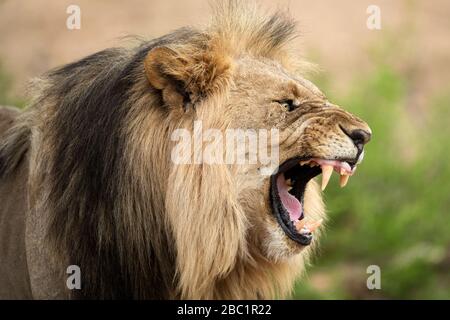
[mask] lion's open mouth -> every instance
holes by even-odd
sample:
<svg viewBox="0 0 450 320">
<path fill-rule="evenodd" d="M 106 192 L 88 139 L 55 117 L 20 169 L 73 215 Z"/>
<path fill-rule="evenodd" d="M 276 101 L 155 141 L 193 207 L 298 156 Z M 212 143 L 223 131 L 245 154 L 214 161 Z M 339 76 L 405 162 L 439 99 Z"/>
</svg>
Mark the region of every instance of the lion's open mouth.
<svg viewBox="0 0 450 320">
<path fill-rule="evenodd" d="M 356 161 L 327 160 L 315 158 L 304 159 L 294 158 L 287 161 L 280 166 L 276 174 L 271 175 L 271 185 L 270 196 L 273 212 L 285 233 L 293 240 L 300 244 L 305 246 L 310 244 L 312 240 L 314 231 L 321 225 L 322 221 L 308 221 L 307 215 L 304 211 L 304 195 L 307 183 L 313 178 L 322 173 L 322 190 L 324 190 L 334 169 L 340 176 L 340 183 L 341 187 L 346 185 L 349 177 L 356 171 Z"/>
</svg>

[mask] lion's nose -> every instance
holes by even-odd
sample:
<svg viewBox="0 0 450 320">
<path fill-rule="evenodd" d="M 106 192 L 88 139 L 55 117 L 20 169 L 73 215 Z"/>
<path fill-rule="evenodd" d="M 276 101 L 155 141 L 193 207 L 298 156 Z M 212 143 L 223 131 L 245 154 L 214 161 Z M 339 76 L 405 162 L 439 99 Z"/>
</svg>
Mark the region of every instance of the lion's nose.
<svg viewBox="0 0 450 320">
<path fill-rule="evenodd" d="M 360 151 L 362 150 L 364 145 L 370 141 L 371 137 L 371 132 L 367 130 L 361 129 L 357 129 L 347 130 L 341 126 L 342 131 L 349 137 L 350 137 L 355 145 Z"/>
<path fill-rule="evenodd" d="M 361 129 L 354 129 L 356 130 L 352 130 L 348 135 L 358 147 L 358 145 L 363 145 L 369 142 L 371 138 L 371 133 L 365 130 Z"/>
</svg>

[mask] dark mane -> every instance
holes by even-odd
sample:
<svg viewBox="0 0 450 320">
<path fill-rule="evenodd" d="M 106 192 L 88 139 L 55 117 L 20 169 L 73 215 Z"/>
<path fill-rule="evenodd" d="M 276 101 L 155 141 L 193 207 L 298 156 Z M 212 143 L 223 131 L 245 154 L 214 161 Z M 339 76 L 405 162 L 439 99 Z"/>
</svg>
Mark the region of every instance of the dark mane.
<svg viewBox="0 0 450 320">
<path fill-rule="evenodd" d="M 120 182 L 126 179 L 123 168 L 131 166 L 123 156 L 130 141 L 127 133 L 123 131 L 127 126 L 132 98 L 132 91 L 144 80 L 143 59 L 153 47 L 187 40 L 195 34 L 192 30 L 182 29 L 168 36 L 142 44 L 133 49 L 113 48 L 102 51 L 52 71 L 45 78 L 47 85 L 38 103 L 53 102 L 56 111 L 48 125 L 52 135 L 59 138 L 53 140 L 54 158 L 49 169 L 51 189 L 49 203 L 58 204 L 53 208 L 48 233 L 49 239 L 63 256 L 69 252 L 68 263 L 78 265 L 83 271 L 84 288 L 79 294 L 81 298 L 101 297 L 106 299 L 127 298 L 145 298 L 168 297 L 168 291 L 175 273 L 174 263 L 162 269 L 147 230 L 133 231 L 148 236 L 139 243 L 130 244 L 121 236 L 125 231 L 121 221 L 135 217 L 120 217 L 128 212 L 121 202 L 123 197 Z M 174 261 L 173 253 L 167 250 L 168 259 Z M 138 250 L 148 254 L 136 256 Z M 135 230 L 145 226 L 134 225 Z M 152 230 L 163 235 L 162 230 Z M 149 94 L 150 87 L 142 95 Z M 163 226 L 152 225 L 156 229 Z M 166 242 L 168 238 L 160 240 Z"/>
</svg>

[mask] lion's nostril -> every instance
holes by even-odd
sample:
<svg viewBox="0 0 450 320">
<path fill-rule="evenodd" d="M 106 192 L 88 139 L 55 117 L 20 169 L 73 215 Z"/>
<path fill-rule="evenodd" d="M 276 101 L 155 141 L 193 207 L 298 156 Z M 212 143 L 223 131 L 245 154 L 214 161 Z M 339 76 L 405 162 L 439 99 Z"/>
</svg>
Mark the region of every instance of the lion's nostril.
<svg viewBox="0 0 450 320">
<path fill-rule="evenodd" d="M 358 129 L 351 131 L 348 135 L 353 141 L 355 144 L 356 145 L 363 145 L 370 141 L 371 135 L 370 133 L 364 130 L 360 129 Z"/>
<path fill-rule="evenodd" d="M 359 150 L 362 150 L 363 146 L 370 141 L 371 135 L 372 134 L 368 131 L 361 129 L 346 130 L 344 127 L 340 126 L 342 131 L 349 137 L 351 138 L 355 145 Z"/>
</svg>

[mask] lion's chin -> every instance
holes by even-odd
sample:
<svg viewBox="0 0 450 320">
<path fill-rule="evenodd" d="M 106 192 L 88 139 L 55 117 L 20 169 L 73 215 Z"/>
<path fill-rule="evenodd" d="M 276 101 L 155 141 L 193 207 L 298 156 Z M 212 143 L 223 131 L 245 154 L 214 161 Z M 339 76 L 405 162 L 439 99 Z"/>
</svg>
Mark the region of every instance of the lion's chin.
<svg viewBox="0 0 450 320">
<path fill-rule="evenodd" d="M 322 173 L 322 190 L 324 190 L 334 169 L 341 175 L 341 186 L 345 186 L 350 176 L 355 172 L 357 161 L 341 160 L 328 160 L 316 158 L 303 159 L 296 157 L 286 161 L 279 167 L 278 171 L 271 176 L 270 183 L 270 200 L 272 212 L 282 230 L 287 236 L 290 239 L 301 246 L 306 246 L 310 245 L 313 239 L 313 233 L 319 228 L 322 223 L 322 219 L 314 221 L 310 219 L 304 209 L 305 193 L 306 187 L 309 181 L 318 175 Z"/>
</svg>

